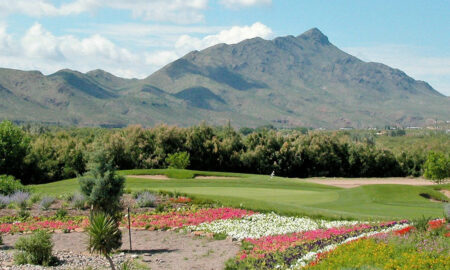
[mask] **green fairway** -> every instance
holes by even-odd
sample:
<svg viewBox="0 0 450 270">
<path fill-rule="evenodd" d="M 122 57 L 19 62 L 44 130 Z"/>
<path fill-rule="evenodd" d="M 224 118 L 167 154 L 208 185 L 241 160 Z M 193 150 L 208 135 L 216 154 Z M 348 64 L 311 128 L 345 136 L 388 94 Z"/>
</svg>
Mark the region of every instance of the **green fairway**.
<svg viewBox="0 0 450 270">
<path fill-rule="evenodd" d="M 283 214 L 294 214 L 321 215 L 329 217 L 340 217 L 366 219 L 385 219 L 414 218 L 423 216 L 438 217 L 443 215 L 442 203 L 433 202 L 419 195 L 423 193 L 432 194 L 437 197 L 442 195 L 429 186 L 383 185 L 370 185 L 347 189 L 305 182 L 304 180 L 275 177 L 271 180 L 269 176 L 241 174 L 205 172 L 181 170 L 134 170 L 130 171 L 120 171 L 122 175 L 164 174 L 178 179 L 162 180 L 131 178 L 127 178 L 126 188 L 134 191 L 144 189 L 175 191 L 192 195 L 197 198 L 214 200 L 228 206 L 243 207 L 261 211 L 273 211 Z M 77 191 L 78 185 L 76 178 L 52 183 L 34 186 L 36 191 L 55 195 Z M 196 175 L 215 176 L 226 176 L 235 177 L 235 179 L 194 179 Z"/>
</svg>

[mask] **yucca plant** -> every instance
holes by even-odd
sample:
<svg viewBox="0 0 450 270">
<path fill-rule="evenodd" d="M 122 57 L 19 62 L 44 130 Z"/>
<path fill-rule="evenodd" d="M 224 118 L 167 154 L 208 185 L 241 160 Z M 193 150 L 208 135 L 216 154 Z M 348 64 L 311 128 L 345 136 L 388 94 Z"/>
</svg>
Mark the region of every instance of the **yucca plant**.
<svg viewBox="0 0 450 270">
<path fill-rule="evenodd" d="M 103 255 L 108 261 L 110 265 L 112 270 L 116 270 L 115 269 L 114 263 L 110 255 L 114 251 L 121 247 L 122 242 L 121 239 L 121 232 L 119 229 L 117 221 L 112 217 L 102 212 L 92 213 L 89 219 L 90 223 L 89 227 L 87 229 L 87 233 L 89 237 L 88 249 L 92 253 L 97 253 Z"/>
</svg>

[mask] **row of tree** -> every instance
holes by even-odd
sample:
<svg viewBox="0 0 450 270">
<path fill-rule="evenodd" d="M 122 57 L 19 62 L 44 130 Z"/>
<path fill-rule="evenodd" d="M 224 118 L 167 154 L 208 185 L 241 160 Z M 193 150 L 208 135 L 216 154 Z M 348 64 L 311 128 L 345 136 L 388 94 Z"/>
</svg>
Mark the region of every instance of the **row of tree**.
<svg viewBox="0 0 450 270">
<path fill-rule="evenodd" d="M 85 173 L 91 153 L 102 150 L 116 169 L 167 168 L 170 153 L 188 152 L 190 158 L 188 169 L 270 174 L 274 170 L 276 175 L 294 177 L 326 176 L 331 177 L 366 177 L 415 176 L 422 175 L 427 153 L 421 152 L 405 152 L 395 154 L 389 150 L 377 148 L 373 143 L 363 141 L 357 142 L 339 134 L 293 131 L 286 133 L 273 130 L 259 130 L 244 136 L 229 126 L 223 127 L 214 127 L 203 125 L 184 128 L 163 125 L 148 129 L 137 126 L 132 126 L 122 129 L 77 128 L 36 134 L 26 131 L 8 121 L 0 123 L 0 174 L 9 174 L 21 179 L 26 183 L 43 183 L 73 177 Z"/>
</svg>

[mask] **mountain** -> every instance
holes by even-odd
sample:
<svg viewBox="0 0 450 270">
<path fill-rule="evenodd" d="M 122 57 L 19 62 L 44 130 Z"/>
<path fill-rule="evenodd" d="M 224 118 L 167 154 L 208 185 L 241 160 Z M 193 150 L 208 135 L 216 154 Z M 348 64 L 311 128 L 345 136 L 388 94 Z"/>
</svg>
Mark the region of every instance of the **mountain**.
<svg viewBox="0 0 450 270">
<path fill-rule="evenodd" d="M 335 128 L 350 126 L 359 128 L 389 125 L 421 126 L 429 119 L 447 119 L 450 114 L 450 99 L 442 95 L 425 82 L 415 80 L 401 71 L 379 63 L 365 62 L 344 52 L 332 44 L 324 34 L 315 28 L 296 37 L 292 36 L 280 37 L 273 40 L 254 38 L 233 45 L 219 44 L 200 51 L 194 51 L 171 63 L 142 80 L 120 78 L 101 70 L 95 70 L 84 74 L 76 71 L 62 70 L 47 76 L 35 71 L 27 72 L 0 68 L 0 117 L 18 121 L 35 121 L 83 125 L 96 125 L 112 127 L 138 123 L 148 126 L 160 123 L 191 125 L 204 120 L 212 124 L 224 124 L 229 119 L 236 126 L 255 126 L 269 123 L 278 126 L 302 126 Z"/>
</svg>

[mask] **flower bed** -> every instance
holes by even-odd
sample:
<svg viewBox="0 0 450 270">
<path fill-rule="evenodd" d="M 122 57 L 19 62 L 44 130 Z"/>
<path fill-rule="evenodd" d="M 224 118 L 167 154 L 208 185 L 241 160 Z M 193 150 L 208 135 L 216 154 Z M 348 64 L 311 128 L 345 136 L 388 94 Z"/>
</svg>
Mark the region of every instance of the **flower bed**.
<svg viewBox="0 0 450 270">
<path fill-rule="evenodd" d="M 185 210 L 170 212 L 162 214 L 144 214 L 132 216 L 131 227 L 139 228 L 152 229 L 180 228 L 186 226 L 199 225 L 197 224 L 212 222 L 218 220 L 227 220 L 240 218 L 254 214 L 254 212 L 240 209 L 230 208 L 208 208 L 210 209 L 189 210 Z"/>
<path fill-rule="evenodd" d="M 37 230 L 46 230 L 55 231 L 59 230 L 63 231 L 68 232 L 75 230 L 79 228 L 85 228 L 88 224 L 88 220 L 84 217 L 80 217 L 70 220 L 65 221 L 57 220 L 44 220 L 38 217 L 34 217 L 32 220 L 24 222 L 20 222 L 6 223 L 0 224 L 0 233 L 7 234 L 30 232 Z"/>
<path fill-rule="evenodd" d="M 370 266 L 370 269 L 450 269 L 450 261 L 448 255 L 428 252 L 421 252 L 412 248 L 410 249 L 399 248 L 394 245 L 382 242 L 379 242 L 374 239 L 360 239 L 341 246 L 330 252 L 320 255 L 318 259 L 305 268 L 317 270 L 324 269 L 339 269 L 344 268 L 353 269 L 357 266 Z"/>
<path fill-rule="evenodd" d="M 401 229 L 407 226 L 406 221 L 400 222 L 391 222 L 373 225 L 365 224 L 357 224 L 353 226 L 346 226 L 338 228 L 322 229 L 317 229 L 304 232 L 285 235 L 269 236 L 256 239 L 245 239 L 243 242 L 243 249 L 235 259 L 230 260 L 227 264 L 227 269 L 258 269 L 262 268 L 266 269 L 279 268 L 283 269 L 290 268 L 299 268 L 305 265 L 310 261 L 315 259 L 317 255 L 335 248 L 339 245 L 349 242 L 362 237 L 366 237 L 378 234 Z"/>
<path fill-rule="evenodd" d="M 317 221 L 304 217 L 287 217 L 278 215 L 274 213 L 268 214 L 256 214 L 244 217 L 241 219 L 218 220 L 213 222 L 200 224 L 201 225 L 187 227 L 188 230 L 195 231 L 207 231 L 216 234 L 224 234 L 235 239 L 241 240 L 247 238 L 258 238 L 263 236 L 287 234 L 289 233 L 315 230 L 321 227 L 329 228 L 337 226 L 349 226 L 358 224 L 360 222 L 354 221 L 327 221 L 321 220 Z"/>
</svg>

